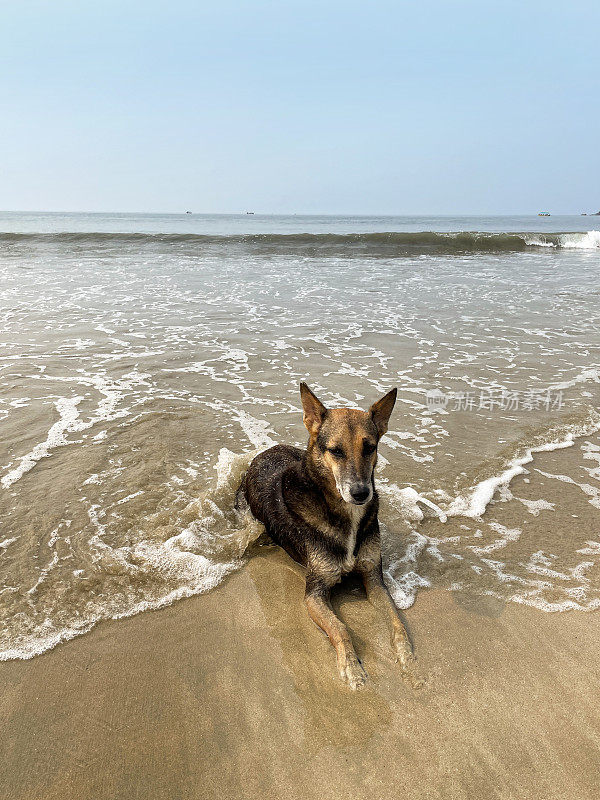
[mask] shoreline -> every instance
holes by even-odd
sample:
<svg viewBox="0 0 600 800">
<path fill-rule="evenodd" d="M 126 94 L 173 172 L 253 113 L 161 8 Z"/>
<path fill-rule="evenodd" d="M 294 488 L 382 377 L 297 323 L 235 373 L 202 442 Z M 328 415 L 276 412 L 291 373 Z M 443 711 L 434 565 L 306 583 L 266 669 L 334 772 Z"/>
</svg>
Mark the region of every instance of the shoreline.
<svg viewBox="0 0 600 800">
<path fill-rule="evenodd" d="M 563 432 L 547 442 L 527 447 L 523 454 L 508 460 L 500 472 L 473 485 L 456 495 L 450 504 L 443 509 L 410 487 L 401 489 L 398 485 L 379 481 L 380 496 L 386 499 L 382 515 L 400 510 L 407 527 L 403 530 L 394 524 L 397 535 L 402 536 L 425 534 L 427 541 L 407 542 L 404 557 L 393 564 L 407 563 L 406 574 L 399 580 L 389 573 L 390 562 L 384 564 L 388 585 L 400 609 L 412 607 L 418 590 L 428 587 L 449 589 L 442 582 L 432 584 L 418 572 L 417 560 L 423 548 L 432 546 L 439 556 L 438 545 L 449 545 L 468 528 L 467 522 L 476 527 L 499 517 L 510 520 L 510 525 L 521 533 L 540 514 L 539 500 L 533 499 L 548 493 L 539 488 L 539 469 L 525 469 L 537 457 L 546 456 L 546 460 L 559 474 L 546 476 L 559 479 L 558 508 L 564 513 L 560 521 L 554 503 L 541 506 L 554 512 L 552 517 L 540 521 L 566 533 L 571 522 L 567 514 L 573 507 L 574 497 L 569 498 L 560 474 L 563 469 L 574 475 L 579 454 L 574 445 L 587 437 L 599 443 L 595 446 L 600 450 L 599 422 L 590 422 L 587 429 Z M 11 648 L 0 650 L 0 663 L 36 658 L 67 642 L 87 635 L 101 623 L 120 620 L 159 610 L 214 590 L 228 575 L 243 568 L 248 553 L 245 549 L 229 562 L 206 561 L 199 586 L 182 585 L 163 597 L 153 601 L 140 601 L 131 607 L 108 616 L 91 619 L 83 626 L 60 630 L 51 637 L 16 644 Z M 222 449 L 216 466 L 218 475 L 215 486 L 205 492 L 197 507 L 218 505 L 222 508 L 229 505 L 240 480 L 241 471 L 259 449 L 238 455 Z M 570 514 L 579 520 L 578 525 L 594 544 L 596 519 L 588 492 L 579 496 L 578 514 Z M 567 601 L 570 605 L 552 604 L 514 598 L 512 602 L 522 602 L 549 613 L 558 613 L 565 610 L 590 611 L 597 609 L 600 600 L 592 599 L 587 606 L 574 599 Z M 519 514 L 506 505 L 506 493 L 514 500 L 511 487 L 523 495 L 530 495 L 531 499 L 516 498 Z M 238 532 L 252 542 L 258 535 L 249 533 L 249 527 L 259 523 L 237 520 L 242 526 Z M 416 574 L 417 583 L 410 584 L 408 592 L 403 589 L 405 579 Z M 569 467 L 558 451 L 571 451 L 571 463 Z M 411 522 L 422 523 L 419 531 L 412 530 Z M 14 538 L 0 543 L 0 547 L 18 540 Z M 485 552 L 485 548 L 472 545 L 468 548 Z M 580 490 L 587 488 L 572 480 L 573 485 Z M 527 509 L 518 503 L 531 505 L 539 508 Z M 167 541 L 166 545 L 179 537 L 180 533 Z"/>
<path fill-rule="evenodd" d="M 511 798 L 588 800 L 596 796 L 599 780 L 600 715 L 594 700 L 600 674 L 600 624 L 596 615 L 573 612 L 549 614 L 491 598 L 434 589 L 421 591 L 414 606 L 404 614 L 428 686 L 417 692 L 402 682 L 391 656 L 387 630 L 356 587 L 344 586 L 335 596 L 334 605 L 347 623 L 371 681 L 363 691 L 353 693 L 340 682 L 331 645 L 304 612 L 302 572 L 276 547 L 263 547 L 237 572 L 207 594 L 123 620 L 104 622 L 88 633 L 31 660 L 0 663 L 2 739 L 1 780 L 6 800 L 69 798 L 241 798 L 394 797 L 404 793 L 414 798 Z"/>
</svg>

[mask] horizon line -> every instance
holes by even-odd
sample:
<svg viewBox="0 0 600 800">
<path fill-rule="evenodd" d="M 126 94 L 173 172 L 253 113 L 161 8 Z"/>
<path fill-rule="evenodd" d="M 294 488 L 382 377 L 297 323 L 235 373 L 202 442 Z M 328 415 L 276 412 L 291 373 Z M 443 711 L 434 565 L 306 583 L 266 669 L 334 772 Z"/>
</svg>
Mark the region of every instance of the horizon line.
<svg viewBox="0 0 600 800">
<path fill-rule="evenodd" d="M 492 213 L 472 212 L 438 213 L 393 213 L 389 212 L 381 213 L 367 213 L 347 212 L 343 213 L 329 212 L 278 212 L 256 211 L 203 211 L 199 212 L 187 210 L 169 211 L 141 211 L 105 210 L 101 211 L 71 210 L 45 210 L 1 209 L 0 214 L 49 214 L 62 215 L 71 214 L 94 215 L 111 215 L 170 216 L 193 216 L 200 217 L 215 216 L 295 217 L 336 217 L 379 218 L 420 217 L 443 218 L 470 217 L 518 217 L 539 216 L 542 212 L 538 211 L 518 212 L 496 212 Z M 558 216 L 598 216 L 600 212 L 550 212 L 544 211 L 543 215 Z"/>
</svg>

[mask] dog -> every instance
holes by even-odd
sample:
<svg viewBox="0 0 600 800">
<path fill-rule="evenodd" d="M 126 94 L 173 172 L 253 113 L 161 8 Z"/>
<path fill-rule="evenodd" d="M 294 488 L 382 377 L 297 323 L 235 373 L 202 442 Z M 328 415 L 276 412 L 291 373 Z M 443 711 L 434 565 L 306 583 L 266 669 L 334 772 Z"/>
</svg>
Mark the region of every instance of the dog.
<svg viewBox="0 0 600 800">
<path fill-rule="evenodd" d="M 412 647 L 395 605 L 383 581 L 377 494 L 374 481 L 378 445 L 387 428 L 397 395 L 397 389 L 391 390 L 366 411 L 348 408 L 327 409 L 304 382 L 300 386 L 304 423 L 310 436 L 306 450 L 286 445 L 275 446 L 254 457 L 239 489 L 255 518 L 264 524 L 270 538 L 306 569 L 305 601 L 311 618 L 327 635 L 336 652 L 339 675 L 353 690 L 365 685 L 367 676 L 354 648 L 347 628 L 335 614 L 330 603 L 330 590 L 348 573 L 358 574 L 363 581 L 368 599 L 376 609 L 387 616 L 391 629 L 393 651 L 405 675 L 411 672 L 414 662 Z"/>
</svg>

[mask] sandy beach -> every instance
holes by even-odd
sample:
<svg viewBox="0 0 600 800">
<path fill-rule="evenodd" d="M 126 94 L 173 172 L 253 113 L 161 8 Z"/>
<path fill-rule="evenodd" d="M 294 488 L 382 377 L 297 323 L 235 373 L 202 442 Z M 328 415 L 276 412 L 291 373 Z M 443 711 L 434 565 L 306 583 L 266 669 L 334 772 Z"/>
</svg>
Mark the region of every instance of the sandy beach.
<svg viewBox="0 0 600 800">
<path fill-rule="evenodd" d="M 90 633 L 29 661 L 0 663 L 2 749 L 0 783 L 4 800 L 154 798 L 389 798 L 520 798 L 581 800 L 597 797 L 600 784 L 600 719 L 597 702 L 600 644 L 599 616 L 582 613 L 547 614 L 515 604 L 438 590 L 423 591 L 405 617 L 428 685 L 417 692 L 402 682 L 390 654 L 386 626 L 377 619 L 358 587 L 344 586 L 335 597 L 335 607 L 348 623 L 371 680 L 365 689 L 354 694 L 339 681 L 330 644 L 304 613 L 302 574 L 279 549 L 261 546 L 243 568 L 211 593 L 123 621 L 103 623 Z"/>
</svg>

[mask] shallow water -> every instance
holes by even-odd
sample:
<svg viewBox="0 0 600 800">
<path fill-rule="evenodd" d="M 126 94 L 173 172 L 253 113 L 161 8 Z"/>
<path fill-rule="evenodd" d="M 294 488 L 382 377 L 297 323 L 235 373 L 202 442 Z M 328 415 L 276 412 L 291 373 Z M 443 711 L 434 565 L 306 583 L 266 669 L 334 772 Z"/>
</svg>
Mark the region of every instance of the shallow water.
<svg viewBox="0 0 600 800">
<path fill-rule="evenodd" d="M 593 528 L 600 503 L 598 439 L 600 380 L 599 235 L 591 218 L 411 219 L 106 216 L 94 215 L 1 215 L 0 220 L 1 341 L 0 562 L 0 658 L 28 657 L 89 628 L 100 619 L 127 615 L 211 588 L 239 564 L 261 527 L 233 511 L 233 495 L 252 452 L 280 441 L 304 444 L 297 383 L 305 378 L 326 404 L 365 406 L 396 384 L 399 398 L 388 435 L 381 445 L 379 469 L 387 576 L 399 606 L 409 606 L 420 586 L 435 585 L 528 603 L 544 610 L 589 609 L 600 606 L 600 545 Z M 456 236 L 447 232 L 472 230 L 480 234 Z M 415 499 L 415 491 L 441 511 Z M 412 235 L 428 229 L 445 235 Z"/>
</svg>

